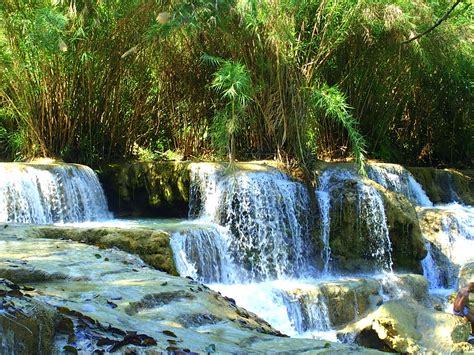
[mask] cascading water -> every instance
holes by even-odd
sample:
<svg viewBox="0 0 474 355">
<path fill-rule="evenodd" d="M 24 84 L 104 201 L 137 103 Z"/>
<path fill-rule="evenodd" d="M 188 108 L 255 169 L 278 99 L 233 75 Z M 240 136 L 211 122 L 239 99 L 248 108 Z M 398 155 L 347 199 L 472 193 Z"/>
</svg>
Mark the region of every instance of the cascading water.
<svg viewBox="0 0 474 355">
<path fill-rule="evenodd" d="M 419 183 L 415 180 L 409 171 L 399 165 L 393 164 L 372 164 L 367 166 L 368 177 L 389 190 L 403 194 L 414 204 L 419 206 L 428 207 L 434 206 Z"/>
<path fill-rule="evenodd" d="M 256 313 L 287 334 L 294 336 L 315 335 L 333 339 L 335 333 L 331 331 L 326 300 L 320 295 L 312 298 L 296 299 L 291 296 L 291 290 L 309 288 L 307 281 L 300 278 L 308 275 L 320 278 L 321 274 L 310 267 L 314 264 L 311 237 L 313 225 L 310 204 L 307 189 L 279 171 L 261 167 L 255 170 L 239 170 L 228 173 L 220 166 L 209 164 L 192 164 L 191 169 L 190 216 L 198 224 L 207 224 L 206 229 L 194 228 L 172 235 L 171 242 L 177 267 L 181 276 L 191 276 L 209 284 L 212 288 L 235 299 L 240 305 Z M 347 169 L 326 170 L 321 176 L 316 196 L 319 205 L 320 235 L 324 245 L 321 255 L 323 262 L 323 274 L 328 274 L 330 269 L 331 253 L 329 241 L 331 200 L 335 198 L 333 188 L 339 182 L 353 181 L 356 185 L 358 198 L 356 204 L 365 233 L 369 233 L 372 246 L 367 257 L 373 260 L 380 270 L 391 271 L 391 248 L 382 199 L 375 188 L 365 184 L 357 174 Z"/>
<path fill-rule="evenodd" d="M 0 163 L 0 215 L 0 222 L 17 223 L 31 223 L 38 224 L 79 222 L 106 219 L 111 218 L 103 191 L 95 174 L 89 167 L 78 165 L 56 164 L 36 164 Z"/>
<path fill-rule="evenodd" d="M 191 206 L 191 216 L 218 224 L 226 229 L 229 236 L 227 240 L 227 249 L 231 259 L 243 276 L 242 281 L 248 282 L 300 276 L 307 272 L 311 263 L 312 253 L 311 249 L 309 212 L 310 204 L 307 192 L 303 185 L 290 180 L 286 175 L 276 170 L 256 171 L 236 171 L 228 175 L 222 170 L 217 169 L 215 165 L 203 164 L 196 164 L 192 167 Z"/>
<path fill-rule="evenodd" d="M 460 266 L 473 260 L 472 251 L 474 244 L 474 209 L 469 206 L 463 206 L 457 203 L 446 205 L 440 205 L 433 208 L 433 204 L 430 200 L 421 186 L 405 168 L 394 164 L 371 164 L 368 168 L 368 174 L 370 178 L 391 191 L 402 193 L 416 206 L 422 207 L 417 209 L 426 243 L 427 257 L 422 261 L 423 273 L 427 279 L 432 290 L 447 287 L 452 287 L 456 286 L 457 274 Z M 458 201 L 459 198 L 452 186 L 452 177 L 448 175 L 448 188 L 453 201 Z"/>
<path fill-rule="evenodd" d="M 385 212 L 382 198 L 380 194 L 374 187 L 363 184 L 358 184 L 358 204 L 359 218 L 366 226 L 368 231 L 369 249 L 372 258 L 376 260 L 378 265 L 382 266 L 382 270 L 393 272 L 392 268 L 393 264 L 391 255 L 392 247 L 387 226 Z"/>
<path fill-rule="evenodd" d="M 337 195 L 339 187 L 347 181 L 354 181 L 357 197 L 358 223 L 367 234 L 367 239 L 371 241 L 369 245 L 369 257 L 374 260 L 383 271 L 392 271 L 392 264 L 391 254 L 392 248 L 387 226 L 383 202 L 381 195 L 374 187 L 364 183 L 358 175 L 350 170 L 339 168 L 325 170 L 319 178 L 319 186 L 316 192 L 320 213 L 321 237 L 323 244 L 322 258 L 324 263 L 323 272 L 328 273 L 331 267 L 331 252 L 329 241 L 331 224 L 330 217 L 330 213 L 332 206 L 332 199 L 342 197 Z"/>
<path fill-rule="evenodd" d="M 423 276 L 428 280 L 430 290 L 431 289 L 435 289 L 443 287 L 443 281 L 442 283 L 441 273 L 432 253 L 431 243 L 428 241 L 426 241 L 425 244 L 427 251 L 427 255 L 422 261 L 423 272 Z"/>
<path fill-rule="evenodd" d="M 193 228 L 173 233 L 170 243 L 175 255 L 177 270 L 180 275 L 191 277 L 205 283 L 215 282 L 230 283 L 234 283 L 241 278 L 238 275 L 238 270 L 232 262 L 227 251 L 229 243 L 228 238 L 228 234 L 226 228 L 214 224 L 196 224 Z"/>
</svg>

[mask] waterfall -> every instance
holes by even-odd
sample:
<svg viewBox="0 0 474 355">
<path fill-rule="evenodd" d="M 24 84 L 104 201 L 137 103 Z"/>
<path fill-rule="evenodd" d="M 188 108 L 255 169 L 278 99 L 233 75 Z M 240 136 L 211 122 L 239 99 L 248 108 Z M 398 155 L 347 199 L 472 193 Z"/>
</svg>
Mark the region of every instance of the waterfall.
<svg viewBox="0 0 474 355">
<path fill-rule="evenodd" d="M 263 280 L 278 279 L 303 275 L 309 268 L 312 255 L 310 235 L 310 222 L 309 217 L 310 203 L 307 191 L 303 185 L 293 181 L 286 175 L 276 170 L 270 169 L 258 171 L 237 170 L 227 174 L 223 168 L 209 164 L 192 164 L 192 175 L 190 205 L 190 216 L 215 223 L 225 228 L 229 236 L 227 250 L 233 263 L 240 269 L 244 281 L 249 282 Z"/>
<path fill-rule="evenodd" d="M 388 190 L 404 194 L 413 204 L 426 207 L 431 207 L 434 205 L 430 200 L 421 186 L 413 177 L 411 173 L 400 165 L 392 164 L 372 164 L 368 166 L 367 170 L 369 178 L 373 180 L 388 189 Z"/>
<path fill-rule="evenodd" d="M 422 261 L 423 275 L 428 281 L 430 289 L 437 289 L 443 287 L 441 273 L 432 253 L 431 243 L 427 240 L 425 243 L 427 251 L 427 255 Z"/>
<path fill-rule="evenodd" d="M 193 227 L 186 230 L 173 233 L 170 240 L 178 273 L 182 276 L 189 276 L 204 283 L 218 282 L 219 283 L 234 283 L 239 280 L 238 271 L 230 259 L 228 253 L 228 235 L 227 230 L 223 227 L 216 225 L 195 224 Z"/>
<path fill-rule="evenodd" d="M 392 261 L 391 254 L 392 248 L 385 216 L 385 212 L 382 198 L 380 194 L 374 187 L 367 184 L 354 171 L 338 168 L 324 170 L 319 179 L 319 186 L 316 191 L 316 195 L 320 211 L 321 239 L 323 244 L 322 257 L 324 265 L 323 272 L 327 274 L 330 270 L 331 252 L 329 241 L 331 224 L 330 217 L 331 208 L 334 204 L 332 200 L 341 198 L 338 188 L 347 181 L 354 181 L 357 197 L 358 223 L 367 234 L 367 239 L 370 240 L 369 248 L 370 258 L 376 261 L 379 267 L 387 271 L 392 271 Z"/>
<path fill-rule="evenodd" d="M 430 209 L 423 209 L 419 211 L 420 224 L 424 236 L 430 243 L 429 254 L 423 262 L 424 272 L 429 281 L 439 270 L 439 286 L 452 287 L 456 285 L 459 267 L 467 263 L 474 261 L 474 256 L 472 252 L 474 249 L 474 207 L 470 206 L 464 206 L 456 204 L 438 206 Z M 436 248 L 436 253 L 431 249 Z"/>
<path fill-rule="evenodd" d="M 81 165 L 55 164 L 36 164 L 0 163 L 0 222 L 7 223 L 25 223 L 44 224 L 61 222 L 65 223 L 98 220 L 111 218 L 103 191 L 96 175 L 90 168 Z"/>
<path fill-rule="evenodd" d="M 373 186 L 362 184 L 358 184 L 358 205 L 359 217 L 362 223 L 366 225 L 368 233 L 368 240 L 370 241 L 369 250 L 372 258 L 376 260 L 378 265 L 382 267 L 383 270 L 391 272 L 393 264 L 391 256 L 392 247 L 387 226 L 385 212 L 382 198 L 380 194 Z"/>
<path fill-rule="evenodd" d="M 296 331 L 300 334 L 310 331 L 311 332 L 327 332 L 332 329 L 329 317 L 329 311 L 327 305 L 327 301 L 321 293 L 309 293 L 311 292 L 298 295 L 287 294 L 285 299 L 287 306 L 289 317 Z"/>
</svg>

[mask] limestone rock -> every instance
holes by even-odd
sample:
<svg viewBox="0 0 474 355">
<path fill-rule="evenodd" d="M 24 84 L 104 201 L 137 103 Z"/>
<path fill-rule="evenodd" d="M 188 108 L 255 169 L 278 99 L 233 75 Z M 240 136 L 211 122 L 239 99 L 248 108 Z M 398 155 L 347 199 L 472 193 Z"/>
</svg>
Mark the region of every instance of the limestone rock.
<svg viewBox="0 0 474 355">
<path fill-rule="evenodd" d="M 172 250 L 170 246 L 170 235 L 167 231 L 142 228 L 137 228 L 129 229 L 112 227 L 90 228 L 67 227 L 57 226 L 39 226 L 37 227 L 32 227 L 27 231 L 28 235 L 41 238 L 58 239 L 68 239 L 89 244 L 98 246 L 102 248 L 110 248 L 114 247 L 119 249 L 139 256 L 148 264 L 159 270 L 167 272 L 173 275 L 178 275 L 175 267 Z"/>
<path fill-rule="evenodd" d="M 394 351 L 402 353 L 417 353 L 429 351 L 444 353 L 451 353 L 454 349 L 459 347 L 470 348 L 466 342 L 470 332 L 470 325 L 466 323 L 459 317 L 446 313 L 427 308 L 409 299 L 387 301 L 375 311 L 356 325 L 351 330 L 358 329 L 356 338 L 359 344 L 368 344 L 370 339 L 374 345 L 374 335 L 379 341 L 379 349 L 383 345 Z"/>
</svg>

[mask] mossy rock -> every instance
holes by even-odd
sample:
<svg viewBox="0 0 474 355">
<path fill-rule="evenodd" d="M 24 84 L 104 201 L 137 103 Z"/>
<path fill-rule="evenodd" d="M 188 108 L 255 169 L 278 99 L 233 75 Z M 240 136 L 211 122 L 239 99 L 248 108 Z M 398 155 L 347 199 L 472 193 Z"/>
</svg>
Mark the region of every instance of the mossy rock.
<svg viewBox="0 0 474 355">
<path fill-rule="evenodd" d="M 466 204 L 473 205 L 474 203 L 474 171 L 472 170 L 459 171 L 454 169 L 442 169 L 418 167 L 412 167 L 408 169 L 419 183 L 421 184 L 432 202 L 436 204 L 442 203 L 459 202 Z"/>
<path fill-rule="evenodd" d="M 167 217 L 186 217 L 188 213 L 190 174 L 187 162 L 135 162 L 131 163 L 115 164 L 105 166 L 99 176 L 105 192 L 111 211 L 120 216 Z"/>
<path fill-rule="evenodd" d="M 144 262 L 157 269 L 168 273 L 172 275 L 178 275 L 174 262 L 172 250 L 170 244 L 170 234 L 164 231 L 141 228 L 128 229 L 114 228 L 84 228 L 62 227 L 42 226 L 33 228 L 28 233 L 32 236 L 41 238 L 60 239 L 68 239 L 98 246 L 102 248 L 111 248 L 115 247 L 123 251 L 139 256 Z"/>
<path fill-rule="evenodd" d="M 397 270 L 406 271 L 410 271 L 418 273 L 422 273 L 421 260 L 425 258 L 427 254 L 424 240 L 419 223 L 416 211 L 412 204 L 403 194 L 390 191 L 375 183 L 372 184 L 379 190 L 383 198 L 385 212 L 392 248 L 392 260 Z"/>
<path fill-rule="evenodd" d="M 418 273 L 422 272 L 420 261 L 425 257 L 427 253 L 422 236 L 415 209 L 407 198 L 402 194 L 389 191 L 371 180 L 366 179 L 362 181 L 347 179 L 335 183 L 331 192 L 331 206 L 330 215 L 331 225 L 330 238 L 331 254 L 336 268 L 353 272 L 372 270 L 375 262 L 368 247 L 372 243 L 368 226 L 359 216 L 358 204 L 359 194 L 358 184 L 365 184 L 373 186 L 382 196 L 392 250 L 391 254 L 394 270 L 407 271 Z"/>
</svg>

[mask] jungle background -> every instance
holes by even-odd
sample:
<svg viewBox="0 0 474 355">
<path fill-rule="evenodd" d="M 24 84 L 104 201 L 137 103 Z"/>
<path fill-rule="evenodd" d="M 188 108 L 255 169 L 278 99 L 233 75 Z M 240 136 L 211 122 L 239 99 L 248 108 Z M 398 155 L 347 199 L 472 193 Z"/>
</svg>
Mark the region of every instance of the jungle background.
<svg viewBox="0 0 474 355">
<path fill-rule="evenodd" d="M 361 164 L 367 157 L 408 165 L 472 166 L 474 154 L 473 92 L 474 86 L 473 7 L 470 1 L 397 0 L 128 0 L 3 0 L 0 4 L 0 160 L 24 160 L 34 157 L 50 157 L 97 166 L 103 163 L 131 159 L 254 159 L 277 158 L 308 166 L 317 159 L 343 159 L 351 157 Z"/>
</svg>

